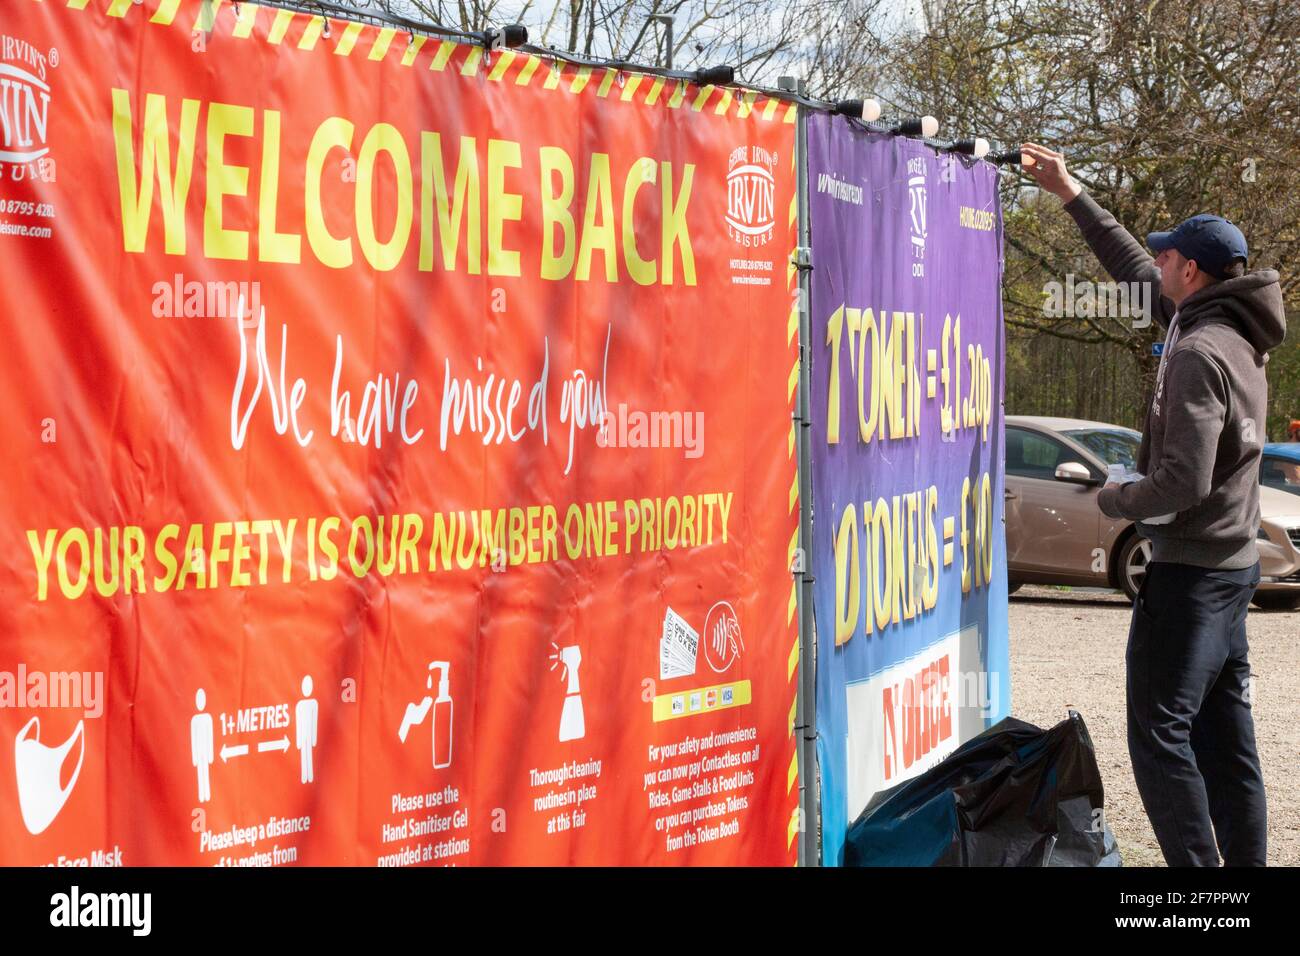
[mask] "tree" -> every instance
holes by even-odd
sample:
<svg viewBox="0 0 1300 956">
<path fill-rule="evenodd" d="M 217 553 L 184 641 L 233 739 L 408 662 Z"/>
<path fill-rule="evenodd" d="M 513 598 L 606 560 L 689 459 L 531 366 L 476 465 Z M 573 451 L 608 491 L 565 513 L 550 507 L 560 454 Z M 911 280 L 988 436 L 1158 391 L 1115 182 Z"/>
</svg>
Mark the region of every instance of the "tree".
<svg viewBox="0 0 1300 956">
<path fill-rule="evenodd" d="M 1064 151 L 1077 178 L 1137 236 L 1165 228 L 1197 212 L 1214 211 L 1236 222 L 1251 240 L 1252 268 L 1281 267 L 1284 298 L 1292 321 L 1300 314 L 1300 272 L 1285 267 L 1295 259 L 1300 229 L 1300 8 L 1280 0 L 1234 0 L 1206 5 L 1132 4 L 1109 0 L 1008 0 L 950 0 L 925 4 L 925 23 L 891 46 L 882 90 L 900 112 L 939 112 L 951 133 L 979 133 L 1008 145 L 1034 139 Z M 1150 350 L 1160 331 L 1126 315 L 1049 315 L 1044 308 L 1048 284 L 1106 279 L 1054 199 L 1040 196 L 1030 180 L 1010 174 L 1003 183 L 1007 249 L 1004 297 L 1012 354 L 1007 406 L 1018 411 L 1077 415 L 1139 425 L 1156 362 Z M 1294 334 L 1271 361 L 1270 435 L 1300 409 L 1295 370 L 1300 363 Z"/>
</svg>

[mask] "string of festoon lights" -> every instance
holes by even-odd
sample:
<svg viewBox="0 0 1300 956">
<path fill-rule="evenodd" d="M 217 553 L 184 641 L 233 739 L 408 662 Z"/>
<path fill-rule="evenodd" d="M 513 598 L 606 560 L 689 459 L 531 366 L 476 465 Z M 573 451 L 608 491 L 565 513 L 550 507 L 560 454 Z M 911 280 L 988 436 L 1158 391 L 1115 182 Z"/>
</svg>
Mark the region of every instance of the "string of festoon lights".
<svg viewBox="0 0 1300 956">
<path fill-rule="evenodd" d="M 565 64 L 618 71 L 619 84 L 623 85 L 625 71 L 691 82 L 699 86 L 729 86 L 754 91 L 770 97 L 843 116 L 873 132 L 918 139 L 940 152 L 957 153 L 1003 166 L 1032 165 L 1033 159 L 1017 150 L 991 154 L 990 142 L 981 136 L 950 141 L 937 139 L 940 123 L 934 115 L 911 116 L 884 121 L 881 103 L 872 98 L 823 101 L 784 87 L 777 88 L 736 80 L 734 67 L 724 64 L 691 70 L 666 68 L 625 59 L 588 57 L 553 47 L 529 44 L 527 26 L 516 23 L 479 30 L 459 30 L 417 20 L 389 11 L 368 11 L 323 0 L 259 0 L 258 6 L 269 6 L 317 16 L 322 20 L 322 37 L 331 38 L 331 20 L 362 22 L 378 26 L 397 27 L 407 33 L 409 43 L 414 44 L 417 34 L 482 46 L 488 65 L 494 52 L 508 50 L 534 55 L 551 62 L 553 71 Z M 230 5 L 236 19 L 244 15 L 241 1 Z"/>
<path fill-rule="evenodd" d="M 940 125 L 937 118 L 929 114 L 886 123 L 881 120 L 882 106 L 876 99 L 849 99 L 836 102 L 831 107 L 832 112 L 860 121 L 875 131 L 896 135 L 923 139 L 940 150 L 968 155 L 976 159 L 988 158 L 992 162 L 1004 163 L 1012 161 L 1010 153 L 989 157 L 990 143 L 983 136 L 946 142 L 936 139 Z M 1019 153 L 1015 152 L 1015 160 L 1019 161 Z"/>
</svg>

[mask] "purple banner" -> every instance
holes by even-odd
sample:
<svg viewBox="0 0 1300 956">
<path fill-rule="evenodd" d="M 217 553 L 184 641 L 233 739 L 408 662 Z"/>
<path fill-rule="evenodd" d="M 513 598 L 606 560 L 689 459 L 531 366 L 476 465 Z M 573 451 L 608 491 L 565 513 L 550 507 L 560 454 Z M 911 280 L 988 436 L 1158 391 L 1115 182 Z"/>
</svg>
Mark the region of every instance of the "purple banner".
<svg viewBox="0 0 1300 956">
<path fill-rule="evenodd" d="M 995 169 L 989 163 L 938 151 L 917 140 L 872 133 L 837 116 L 808 116 L 809 187 L 813 258 L 811 303 L 814 599 L 817 629 L 817 725 L 822 787 L 823 859 L 828 866 L 841 863 L 845 832 L 873 795 L 918 774 L 1009 712 L 1003 477 L 1004 340 L 1001 309 L 1002 223 Z"/>
</svg>

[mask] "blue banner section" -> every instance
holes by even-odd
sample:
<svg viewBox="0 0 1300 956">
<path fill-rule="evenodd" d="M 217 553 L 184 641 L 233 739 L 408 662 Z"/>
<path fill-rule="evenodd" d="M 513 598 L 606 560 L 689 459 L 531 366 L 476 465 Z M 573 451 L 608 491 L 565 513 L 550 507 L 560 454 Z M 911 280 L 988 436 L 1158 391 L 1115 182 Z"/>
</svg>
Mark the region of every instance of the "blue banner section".
<svg viewBox="0 0 1300 956">
<path fill-rule="evenodd" d="M 809 179 L 812 250 L 813 573 L 817 640 L 817 721 L 825 865 L 841 864 L 845 831 L 874 795 L 926 769 L 1009 712 L 1006 555 L 1003 518 L 1004 454 L 1003 409 L 1005 343 L 1001 309 L 1002 223 L 995 169 L 988 163 L 934 150 L 919 141 L 873 133 L 840 117 L 816 114 L 808 117 Z"/>
</svg>

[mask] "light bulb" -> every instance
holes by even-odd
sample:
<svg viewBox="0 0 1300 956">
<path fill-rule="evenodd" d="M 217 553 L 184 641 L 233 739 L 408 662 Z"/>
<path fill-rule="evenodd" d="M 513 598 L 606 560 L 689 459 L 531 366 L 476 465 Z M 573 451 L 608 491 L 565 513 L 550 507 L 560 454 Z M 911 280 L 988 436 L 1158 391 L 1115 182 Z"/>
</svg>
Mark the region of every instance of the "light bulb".
<svg viewBox="0 0 1300 956">
<path fill-rule="evenodd" d="M 836 102 L 833 111 L 838 114 L 870 122 L 877 120 L 881 114 L 881 108 L 878 101 L 871 99 L 860 100 L 855 98 Z"/>
</svg>

